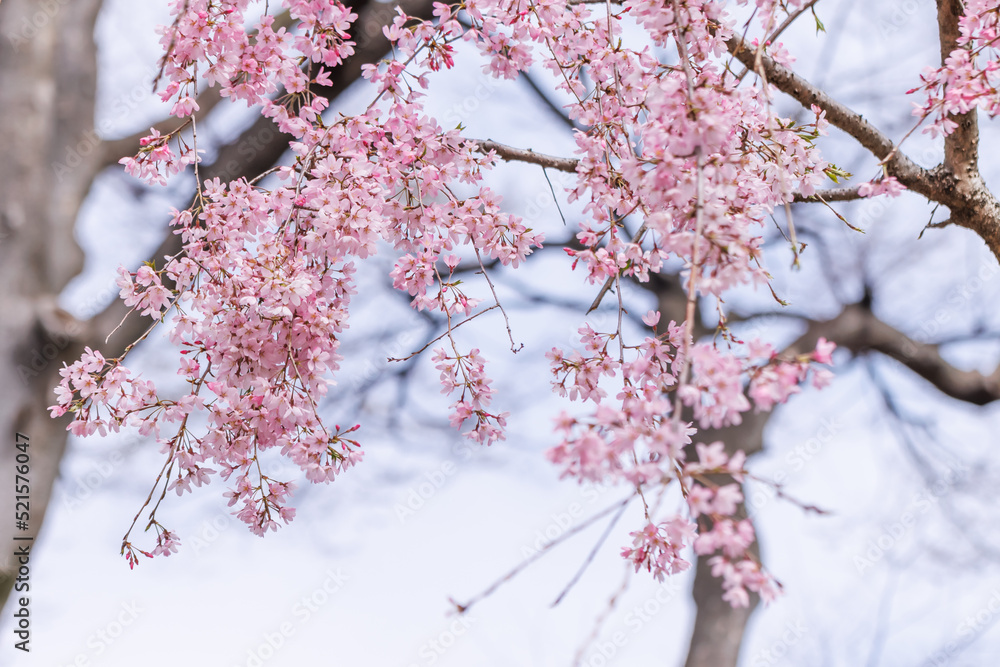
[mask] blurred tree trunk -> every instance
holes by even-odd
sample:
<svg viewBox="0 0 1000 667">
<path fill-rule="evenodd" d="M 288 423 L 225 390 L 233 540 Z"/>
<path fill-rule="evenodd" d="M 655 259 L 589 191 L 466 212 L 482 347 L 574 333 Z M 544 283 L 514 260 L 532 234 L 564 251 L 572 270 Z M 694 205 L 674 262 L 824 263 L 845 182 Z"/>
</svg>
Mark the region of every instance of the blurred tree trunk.
<svg viewBox="0 0 1000 667">
<path fill-rule="evenodd" d="M 102 0 L 56 1 L 0 0 L 0 141 L 5 159 L 0 161 L 0 385 L 0 476 L 0 607 L 5 606 L 17 574 L 12 545 L 14 537 L 36 537 L 48 506 L 66 446 L 68 417 L 50 420 L 48 410 L 63 362 L 72 363 L 87 345 L 114 357 L 149 324 L 135 316 L 106 343 L 105 339 L 127 312 L 119 300 L 88 322 L 79 322 L 57 307 L 59 294 L 83 266 L 83 255 L 74 238 L 74 226 L 83 202 L 98 172 L 137 150 L 140 135 L 106 141 L 95 132 L 97 66 L 94 30 Z M 270 119 L 259 118 L 232 143 L 220 147 L 216 161 L 201 168 L 202 178 L 255 176 L 275 164 L 287 149 L 289 137 L 278 132 Z M 360 77 L 362 64 L 378 62 L 390 49 L 381 29 L 395 18 L 394 5 L 368 0 L 348 0 L 344 3 L 360 16 L 351 29 L 356 53 L 331 74 L 331 85 L 317 91 L 332 100 Z M 18 432 L 29 438 L 30 520 L 25 531 L 14 523 L 15 444 Z M 399 4 L 410 16 L 431 17 L 431 0 L 400 0 Z M 179 236 L 169 235 L 150 260 L 175 252 Z M 207 113 L 218 97 L 212 88 L 202 106 Z"/>
<path fill-rule="evenodd" d="M 79 354 L 81 327 L 56 307 L 57 296 L 82 266 L 82 255 L 72 235 L 77 213 L 96 172 L 98 139 L 93 129 L 97 69 L 93 30 L 101 0 L 50 1 L 6 0 L 0 4 L 0 142 L 4 155 L 0 163 L 0 367 L 0 472 L 4 476 L 0 501 L 0 591 L 5 601 L 13 582 L 12 537 L 36 537 L 45 514 L 66 443 L 65 420 L 51 420 L 45 408 L 53 402 L 53 388 L 63 361 Z M 16 528 L 14 518 L 14 448 L 17 432 L 30 438 L 30 519 L 26 531 Z"/>
</svg>

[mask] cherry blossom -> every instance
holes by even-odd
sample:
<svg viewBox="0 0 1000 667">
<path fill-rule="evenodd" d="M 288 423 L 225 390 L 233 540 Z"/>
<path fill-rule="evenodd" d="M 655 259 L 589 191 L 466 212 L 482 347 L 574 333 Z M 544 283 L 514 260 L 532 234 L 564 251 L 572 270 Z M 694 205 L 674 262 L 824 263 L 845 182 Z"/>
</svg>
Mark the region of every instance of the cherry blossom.
<svg viewBox="0 0 1000 667">
<path fill-rule="evenodd" d="M 659 310 L 641 317 L 648 333 L 629 339 L 622 327 L 601 331 L 581 321 L 577 349 L 548 351 L 554 392 L 581 408 L 556 420 L 555 442 L 546 455 L 568 478 L 626 484 L 642 496 L 647 521 L 623 556 L 659 579 L 690 567 L 684 549 L 709 557 L 733 605 L 746 605 L 749 591 L 771 599 L 778 586 L 752 556 L 753 525 L 740 515 L 746 455 L 697 440 L 698 430 L 736 425 L 748 410 L 769 410 L 791 398 L 811 376 L 816 387 L 828 383 L 832 344 L 821 339 L 814 352 L 785 358 L 765 343 L 694 339 L 698 299 L 717 300 L 733 287 L 769 284 L 762 251 L 763 229 L 772 212 L 823 183 L 829 166 L 814 142 L 827 131 L 822 110 L 803 123 L 777 117 L 761 81 L 742 82 L 727 66 L 725 39 L 745 29 L 780 63 L 793 56 L 765 39 L 783 14 L 803 7 L 802 0 L 758 0 L 755 27 L 735 23 L 724 0 L 632 0 L 593 7 L 564 0 L 470 0 L 435 4 L 432 20 L 419 20 L 400 11 L 383 32 L 393 45 L 393 57 L 363 68 L 370 104 L 354 116 L 324 113 L 330 102 L 314 91 L 355 50 L 350 31 L 357 16 L 338 0 L 287 0 L 260 5 L 268 11 L 249 23 L 250 0 L 171 0 L 172 24 L 161 28 L 160 94 L 179 123 L 172 133 L 149 132 L 137 155 L 121 159 L 127 173 L 155 185 L 197 163 L 197 94 L 216 86 L 224 98 L 254 106 L 292 139 L 289 159 L 266 181 L 212 179 L 199 183 L 195 206 L 172 214 L 171 226 L 185 244 L 182 252 L 158 266 L 118 271 L 117 285 L 125 305 L 168 328 L 187 394 L 170 396 L 116 359 L 89 349 L 63 372 L 53 416 L 72 412 L 71 432 L 84 436 L 133 427 L 157 440 L 165 461 L 156 484 L 179 495 L 221 479 L 234 514 L 259 536 L 293 520 L 293 481 L 271 478 L 260 456 L 268 450 L 289 459 L 311 483 L 329 483 L 364 458 L 356 426 L 325 424 L 319 405 L 339 371 L 341 334 L 349 327 L 357 266 L 389 246 L 396 252 L 389 278 L 415 308 L 447 318 L 447 337 L 429 354 L 450 403 L 450 424 L 484 446 L 504 441 L 506 423 L 479 348 L 459 343 L 454 333 L 473 316 L 502 316 L 485 262 L 516 270 L 543 244 L 545 234 L 508 212 L 487 179 L 501 157 L 457 129 L 444 129 L 423 107 L 429 73 L 453 68 L 460 40 L 480 53 L 484 73 L 509 80 L 537 64 L 556 75 L 575 123 L 576 169 L 565 196 L 583 207 L 576 248 L 566 250 L 583 284 L 647 281 L 670 260 L 682 264 L 689 309 L 685 321 L 662 324 Z M 965 43 L 945 69 L 925 75 L 926 115 L 945 114 L 977 104 L 995 108 L 992 65 L 977 69 L 969 48 L 983 50 L 995 42 L 995 10 L 971 1 L 962 29 Z M 147 509 L 147 528 L 155 528 L 155 547 L 141 551 L 126 533 L 121 550 L 133 567 L 140 555 L 170 555 L 180 538 L 157 522 L 158 500 Z M 476 256 L 494 300 L 476 298 L 455 276 L 460 256 Z M 660 516 L 645 501 L 647 492 L 678 486 L 683 502 Z M 889 176 L 858 189 L 863 196 L 899 194 L 899 182 Z M 274 29 L 275 12 L 287 8 L 293 27 Z M 625 27 L 645 31 L 646 40 L 627 44 Z"/>
<path fill-rule="evenodd" d="M 978 107 L 992 117 L 1000 114 L 1000 94 L 997 89 L 1000 82 L 1000 62 L 997 58 L 997 47 L 1000 36 L 997 29 L 999 8 L 995 2 L 987 0 L 969 0 L 964 3 L 964 12 L 959 18 L 959 32 L 958 47 L 948 54 L 942 67 L 927 67 L 921 76 L 922 85 L 907 91 L 911 94 L 922 92 L 925 96 L 923 103 L 914 103 L 913 115 L 932 121 L 925 126 L 924 131 L 932 136 L 952 134 L 958 124 L 949 116 L 964 114 Z"/>
<path fill-rule="evenodd" d="M 858 194 L 862 197 L 871 197 L 885 194 L 891 197 L 899 196 L 906 188 L 894 177 L 888 176 L 874 181 L 872 181 L 861 184 L 858 189 Z"/>
</svg>

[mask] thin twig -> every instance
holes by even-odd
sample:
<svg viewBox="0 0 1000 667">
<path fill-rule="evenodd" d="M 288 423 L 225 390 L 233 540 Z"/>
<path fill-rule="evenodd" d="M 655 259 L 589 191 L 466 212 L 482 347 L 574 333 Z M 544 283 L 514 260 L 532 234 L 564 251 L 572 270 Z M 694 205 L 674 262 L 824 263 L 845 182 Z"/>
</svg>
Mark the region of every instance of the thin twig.
<svg viewBox="0 0 1000 667">
<path fill-rule="evenodd" d="M 451 333 L 453 329 L 449 323 L 449 327 L 445 332 L 428 342 L 422 347 L 403 358 L 395 358 L 391 357 L 387 358 L 387 362 L 404 362 L 418 355 L 432 345 Z M 462 325 L 491 310 L 498 307 L 498 304 L 487 308 L 463 320 L 453 327 L 456 329 Z"/>
<path fill-rule="evenodd" d="M 484 276 L 493 295 L 496 307 L 499 308 L 504 318 L 506 328 L 511 345 L 511 351 L 515 354 L 520 351 L 524 347 L 523 343 L 518 347 L 513 338 L 511 328 L 507 314 L 500 302 L 493 283 L 489 276 L 486 268 L 483 264 L 479 248 L 474 246 L 477 259 L 481 270 L 477 272 Z"/>
<path fill-rule="evenodd" d="M 582 662 L 586 649 L 591 646 L 598 636 L 604 624 L 616 607 L 619 599 L 626 591 L 630 583 L 634 579 L 631 567 L 626 567 L 624 576 L 622 582 L 616 591 L 612 595 L 608 602 L 607 606 L 600 616 L 596 619 L 594 625 L 590 634 L 580 647 L 573 660 L 573 667 L 578 667 Z"/>
<path fill-rule="evenodd" d="M 629 496 L 621 505 L 619 510 L 613 517 L 604 532 L 596 543 L 579 569 L 551 605 L 551 607 L 556 607 L 564 598 L 578 581 L 589 566 L 619 520 L 624 513 L 632 496 Z"/>
<path fill-rule="evenodd" d="M 610 276 L 605 282 L 600 291 L 588 309 L 587 314 L 597 309 L 600 305 L 603 298 L 610 289 L 617 279 L 617 276 Z M 643 222 L 632 238 L 631 243 L 636 244 L 640 243 L 647 229 L 646 223 Z"/>
<path fill-rule="evenodd" d="M 554 202 L 559 213 L 564 226 L 567 226 L 567 221 L 561 209 L 555 190 L 549 177 L 547 172 L 543 166 L 543 174 L 549 186 Z"/>
<path fill-rule="evenodd" d="M 461 604 L 450 598 L 450 602 L 455 605 L 456 609 L 460 614 L 464 613 L 474 605 L 491 594 L 503 584 L 511 579 L 546 554 L 549 550 L 588 527 L 600 519 L 630 502 L 634 494 L 630 494 L 627 498 L 605 509 L 574 527 L 555 539 L 545 544 L 534 554 L 519 564 L 480 593 L 474 596 L 468 602 Z"/>
</svg>

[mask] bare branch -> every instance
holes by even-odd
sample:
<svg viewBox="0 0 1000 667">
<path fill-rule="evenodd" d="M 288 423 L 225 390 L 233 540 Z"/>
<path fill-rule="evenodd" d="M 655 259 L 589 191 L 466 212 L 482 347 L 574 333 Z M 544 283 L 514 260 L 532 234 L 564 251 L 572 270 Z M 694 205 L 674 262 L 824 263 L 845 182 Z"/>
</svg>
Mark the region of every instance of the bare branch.
<svg viewBox="0 0 1000 667">
<path fill-rule="evenodd" d="M 512 569 L 485 589 L 464 603 L 460 603 L 451 598 L 450 600 L 459 614 L 464 614 L 475 604 L 492 594 L 503 584 L 512 579 L 518 574 L 550 551 L 550 550 L 609 514 L 629 504 L 637 494 L 633 493 L 622 500 L 606 508 L 595 515 L 583 521 L 554 539 L 542 545 L 540 549 Z"/>
<path fill-rule="evenodd" d="M 553 602 L 550 607 L 557 607 L 565 597 L 580 579 L 585 571 L 593 561 L 602 546 L 623 514 L 627 507 L 627 503 L 623 503 L 616 514 L 614 515 L 599 539 L 594 545 L 586 558 L 570 581 L 564 588 Z"/>
<path fill-rule="evenodd" d="M 786 18 L 767 38 L 766 43 L 774 43 L 787 28 L 791 26 L 794 21 L 807 11 L 813 10 L 813 7 L 817 4 L 819 0 L 811 0 L 797 10 L 789 14 Z"/>
<path fill-rule="evenodd" d="M 943 393 L 955 399 L 982 406 L 1000 399 L 1000 366 L 988 376 L 975 371 L 967 371 L 956 368 L 943 358 L 937 345 L 916 341 L 880 319 L 868 308 L 860 304 L 854 304 L 847 307 L 834 319 L 822 322 L 813 322 L 805 333 L 788 350 L 792 352 L 805 353 L 814 348 L 817 340 L 822 336 L 857 354 L 872 351 L 881 353 L 899 362 L 930 383 Z"/>
<path fill-rule="evenodd" d="M 539 165 L 544 167 L 572 173 L 576 171 L 576 167 L 579 162 L 577 159 L 552 156 L 535 152 L 529 149 L 522 149 L 509 146 L 490 140 L 479 140 L 471 139 L 484 154 L 493 151 L 504 160 L 525 162 Z"/>
<path fill-rule="evenodd" d="M 858 191 L 858 186 L 849 186 L 847 187 L 835 188 L 816 191 L 813 195 L 806 196 L 796 192 L 793 199 L 794 203 L 817 202 L 852 201 L 862 198 Z"/>
</svg>

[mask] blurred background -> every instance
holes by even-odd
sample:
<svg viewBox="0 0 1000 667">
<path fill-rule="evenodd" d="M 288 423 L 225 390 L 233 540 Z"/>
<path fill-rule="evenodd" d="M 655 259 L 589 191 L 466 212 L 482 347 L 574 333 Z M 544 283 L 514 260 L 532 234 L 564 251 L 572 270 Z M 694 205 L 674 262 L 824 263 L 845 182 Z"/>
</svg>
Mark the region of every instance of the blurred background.
<svg viewBox="0 0 1000 667">
<path fill-rule="evenodd" d="M 731 433 L 730 445 L 748 450 L 754 475 L 779 482 L 792 503 L 766 484 L 747 483 L 746 510 L 758 527 L 763 563 L 785 587 L 783 597 L 749 616 L 693 601 L 694 569 L 659 585 L 645 572 L 633 575 L 618 553 L 642 523 L 639 508 L 589 522 L 628 495 L 628 489 L 563 482 L 542 453 L 554 443 L 551 418 L 567 405 L 550 392 L 546 350 L 574 345 L 580 324 L 613 328 L 618 313 L 611 302 L 584 316 L 597 291 L 564 258 L 582 211 L 566 201 L 567 175 L 516 163 L 496 168 L 492 183 L 507 205 L 552 242 L 518 270 L 492 273 L 520 352 L 513 355 L 501 317 L 483 317 L 458 332 L 487 355 L 500 409 L 511 411 L 507 441 L 484 449 L 451 430 L 430 358 L 395 363 L 441 333 L 442 321 L 415 312 L 391 284 L 392 248 L 363 265 L 338 383 L 321 409 L 332 423 L 358 423 L 366 460 L 329 486 L 299 485 L 296 520 L 276 533 L 257 539 L 229 513 L 220 482 L 179 499 L 170 494 L 158 516 L 181 537 L 180 552 L 129 568 L 119 552 L 122 537 L 148 494 L 163 459 L 154 445 L 134 433 L 65 441 L 64 426 L 46 419 L 57 367 L 103 339 L 121 318 L 114 271 L 162 255 L 169 206 L 186 207 L 194 187 L 188 174 L 157 190 L 140 185 L 115 164 L 167 110 L 150 91 L 160 53 L 154 26 L 170 21 L 165 7 L 114 0 L 40 3 L 6 0 L 0 7 L 0 139 L 8 157 L 0 168 L 0 294 L 5 346 L 0 423 L 32 437 L 33 505 L 46 512 L 31 557 L 31 654 L 13 650 L 11 604 L 0 619 L 0 665 L 288 666 L 317 664 L 425 666 L 694 665 L 693 624 L 716 622 L 717 641 L 740 645 L 738 664 L 891 667 L 993 664 L 1000 648 L 1000 546 L 997 455 L 1000 268 L 979 237 L 956 228 L 921 230 L 948 216 L 915 195 L 832 204 L 862 235 L 820 204 L 794 206 L 804 268 L 793 271 L 782 214 L 766 233 L 765 256 L 784 309 L 765 291 L 737 290 L 725 302 L 735 333 L 789 347 L 821 334 L 839 343 L 833 384 L 821 392 L 809 389 Z M 782 36 L 800 72 L 899 141 L 914 125 L 905 91 L 917 85 L 922 68 L 940 62 L 933 2 L 825 0 L 814 5 L 826 32 L 806 13 Z M 485 76 L 477 54 L 460 44 L 454 71 L 432 75 L 427 107 L 446 129 L 462 123 L 468 136 L 570 157 L 576 144 L 551 77 L 540 68 L 513 83 Z M 281 136 L 247 109 L 219 104 L 198 119 L 208 174 L 257 173 L 281 157 Z M 643 336 L 639 314 L 676 303 L 680 282 L 676 265 L 650 283 L 623 285 L 629 337 Z M 159 330 L 129 356 L 131 367 L 180 393 L 172 347 Z M 356 0 L 358 60 L 375 61 L 387 51 L 379 27 L 393 9 L 374 0 Z M 826 157 L 864 182 L 880 174 L 873 157 L 834 129 L 822 144 Z M 334 83 L 330 113 L 352 113 L 367 104 L 371 92 L 347 66 Z M 903 147 L 923 167 L 940 163 L 943 143 L 916 132 Z M 464 604 L 535 556 L 547 541 L 567 538 L 458 617 L 449 598 Z M 981 168 L 987 183 L 997 183 L 996 126 L 982 123 Z M 269 462 L 272 477 L 297 480 L 299 472 L 278 458 Z M 552 606 L 602 539 L 593 561 L 557 606 Z M 779 114 L 806 118 L 795 102 L 777 95 Z M 470 272 L 469 292 L 486 296 L 489 288 Z M 713 331 L 715 305 L 704 303 L 702 325 Z M 429 3 L 413 0 L 406 11 L 429 14 Z"/>
</svg>

